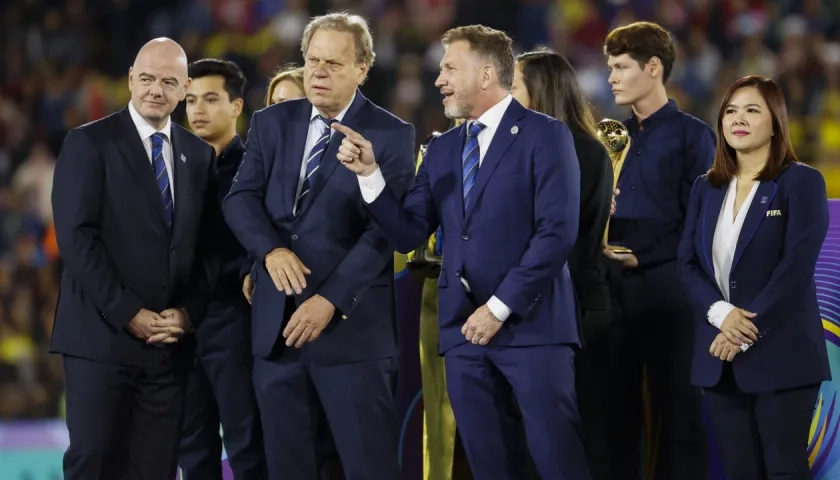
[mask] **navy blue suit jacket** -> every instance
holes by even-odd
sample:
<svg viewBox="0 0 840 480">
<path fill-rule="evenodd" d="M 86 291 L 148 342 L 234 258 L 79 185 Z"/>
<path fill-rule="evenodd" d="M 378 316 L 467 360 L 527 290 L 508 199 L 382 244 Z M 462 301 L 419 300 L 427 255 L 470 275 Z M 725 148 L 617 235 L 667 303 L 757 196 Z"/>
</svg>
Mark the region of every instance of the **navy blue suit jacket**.
<svg viewBox="0 0 840 480">
<path fill-rule="evenodd" d="M 336 306 L 336 315 L 319 338 L 304 347 L 313 360 L 323 363 L 337 363 L 389 357 L 397 354 L 393 278 L 393 248 L 364 209 L 356 176 L 344 168 L 338 168 L 337 152 L 344 135 L 334 132 L 299 214 L 292 214 L 310 120 L 312 105 L 307 99 L 279 103 L 255 113 L 252 118 L 243 161 L 223 205 L 224 215 L 233 232 L 255 262 L 251 272 L 255 285 L 252 301 L 252 346 L 255 356 L 269 356 L 283 328 L 286 294 L 275 287 L 265 268 L 264 257 L 275 248 L 288 248 L 311 270 L 305 291 L 294 298 L 297 305 L 318 293 Z M 372 142 L 386 178 L 397 197 L 402 197 L 414 175 L 414 128 L 371 102 L 358 91 L 342 122 Z"/>
<path fill-rule="evenodd" d="M 758 315 L 754 321 L 761 337 L 746 351 L 735 356 L 733 367 L 738 386 L 747 393 L 765 392 L 817 383 L 830 378 L 830 374 L 814 276 L 817 259 L 828 228 L 829 218 L 825 182 L 818 170 L 795 162 L 774 180 L 760 184 L 747 213 L 737 244 L 730 277 L 730 303 Z M 707 387 L 716 385 L 721 375 L 722 361 L 711 356 L 708 350 L 719 330 L 707 322 L 707 313 L 712 304 L 724 299 L 716 285 L 712 256 L 712 242 L 728 185 L 714 189 L 703 175 L 696 182 L 692 190 L 679 256 L 682 279 L 693 308 L 696 326 L 692 380 L 694 384 Z"/>
<path fill-rule="evenodd" d="M 137 364 L 159 356 L 148 353 L 161 351 L 132 336 L 125 328 L 142 307 L 158 313 L 168 308 L 185 307 L 196 326 L 202 319 L 219 270 L 208 243 L 220 215 L 217 197 L 218 182 L 214 152 L 211 146 L 176 124 L 172 123 L 175 208 L 171 229 L 165 225 L 163 205 L 151 163 L 127 108 L 120 112 L 72 130 L 66 138 L 56 165 L 52 199 L 57 240 L 64 266 L 51 346 L 53 352 L 116 364 Z M 192 343 L 188 336 L 167 350 L 184 351 L 183 345 Z"/>
<path fill-rule="evenodd" d="M 410 252 L 423 242 L 441 225 L 445 253 L 439 279 L 439 347 L 441 354 L 466 341 L 460 330 L 470 314 L 495 295 L 514 312 L 489 344 L 500 346 L 525 346 L 559 344 L 579 345 L 579 322 L 567 261 L 577 237 L 580 197 L 580 171 L 571 132 L 564 123 L 524 108 L 514 100 L 507 109 L 479 168 L 471 196 L 470 208 L 464 212 L 461 155 L 465 139 L 465 126 L 456 127 L 431 141 L 413 186 L 403 203 L 386 188 L 367 208 L 400 252 Z M 461 276 L 469 282 L 471 295 L 462 287 Z"/>
</svg>

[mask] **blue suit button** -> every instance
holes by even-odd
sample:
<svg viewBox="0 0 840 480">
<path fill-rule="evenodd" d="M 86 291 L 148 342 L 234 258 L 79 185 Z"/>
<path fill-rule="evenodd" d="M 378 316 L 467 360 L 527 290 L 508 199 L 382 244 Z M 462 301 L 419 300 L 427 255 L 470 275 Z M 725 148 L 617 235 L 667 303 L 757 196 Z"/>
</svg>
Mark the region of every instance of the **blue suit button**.
<svg viewBox="0 0 840 480">
<path fill-rule="evenodd" d="M 731 289 L 735 289 L 737 285 L 736 281 L 730 281 L 729 288 Z"/>
<path fill-rule="evenodd" d="M 292 240 L 298 240 L 299 236 L 297 234 L 293 234 L 291 237 Z"/>
<path fill-rule="evenodd" d="M 463 233 L 462 238 L 464 241 L 468 241 L 470 239 L 469 235 L 465 234 L 464 235 Z"/>
</svg>

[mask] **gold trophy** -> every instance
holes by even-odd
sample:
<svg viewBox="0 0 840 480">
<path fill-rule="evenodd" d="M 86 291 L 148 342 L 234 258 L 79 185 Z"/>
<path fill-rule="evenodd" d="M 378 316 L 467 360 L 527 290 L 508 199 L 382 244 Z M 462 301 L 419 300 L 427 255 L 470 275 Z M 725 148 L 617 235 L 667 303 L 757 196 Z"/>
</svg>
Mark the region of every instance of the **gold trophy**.
<svg viewBox="0 0 840 480">
<path fill-rule="evenodd" d="M 439 267 L 442 263 L 442 257 L 438 256 L 434 254 L 436 237 L 434 234 L 425 242 L 415 250 L 409 253 L 407 257 L 407 266 L 411 269 L 417 271 L 423 271 L 422 276 L 426 276 L 431 275 L 433 279 L 437 276 Z M 429 143 L 436 137 L 440 135 L 440 132 L 435 131 L 422 143 L 419 149 L 416 165 L 416 169 L 419 169 L 420 164 L 425 156 Z"/>
<path fill-rule="evenodd" d="M 620 122 L 613 119 L 604 119 L 596 124 L 597 134 L 598 138 L 607 149 L 611 161 L 614 174 L 613 177 L 613 190 L 616 189 L 620 173 L 627 154 L 630 149 L 630 139 L 628 129 Z M 607 223 L 603 237 L 603 247 L 617 253 L 632 253 L 632 250 L 624 246 L 618 245 L 609 245 L 608 240 L 610 217 L 608 217 Z"/>
</svg>

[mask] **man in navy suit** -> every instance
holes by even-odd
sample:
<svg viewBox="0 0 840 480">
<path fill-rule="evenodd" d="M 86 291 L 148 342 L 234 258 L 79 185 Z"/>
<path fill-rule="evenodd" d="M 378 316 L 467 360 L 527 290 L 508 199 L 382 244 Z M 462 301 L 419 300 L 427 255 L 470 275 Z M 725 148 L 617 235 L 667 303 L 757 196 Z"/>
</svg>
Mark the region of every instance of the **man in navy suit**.
<svg viewBox="0 0 840 480">
<path fill-rule="evenodd" d="M 253 114 L 243 162 L 222 208 L 233 233 L 256 261 L 251 272 L 255 287 L 252 298 L 252 347 L 255 358 L 253 378 L 261 414 L 270 478 L 317 478 L 317 420 L 323 407 L 347 478 L 400 479 L 397 452 L 397 420 L 394 409 L 397 346 L 393 286 L 393 248 L 366 211 L 354 175 L 338 166 L 337 152 L 343 136 L 328 127 L 338 120 L 375 140 L 383 172 L 396 198 L 402 198 L 414 175 L 414 128 L 367 100 L 358 90 L 374 61 L 372 38 L 364 18 L 348 14 L 332 14 L 312 19 L 302 37 L 306 98 L 277 104 Z"/>
<path fill-rule="evenodd" d="M 542 479 L 590 479 L 583 446 L 575 392 L 573 364 L 575 348 L 580 346 L 578 317 L 567 261 L 577 236 L 580 180 L 579 167 L 570 130 L 564 123 L 524 108 L 509 95 L 515 67 L 510 38 L 502 32 L 482 26 L 466 26 L 448 31 L 442 38 L 446 50 L 436 84 L 443 95 L 446 116 L 468 121 L 431 141 L 414 185 L 403 203 L 394 193 L 382 158 L 376 150 L 379 140 L 354 131 L 351 125 L 333 126 L 345 135 L 338 157 L 356 175 L 369 212 L 400 252 L 410 252 L 441 225 L 445 253 L 439 279 L 439 349 L 445 358 L 448 392 L 473 475 L 483 480 L 520 478 L 526 455 L 519 422 L 523 422 L 529 449 Z"/>
<path fill-rule="evenodd" d="M 246 254 L 221 217 L 211 240 L 221 262 L 221 272 L 207 313 L 196 333 L 196 350 L 195 367 L 189 374 L 179 461 L 183 479 L 221 480 L 222 439 L 219 434 L 220 422 L 224 433 L 224 443 L 231 470 L 237 480 L 265 479 L 265 456 L 257 406 L 253 391 L 251 376 L 253 360 L 250 345 L 250 315 L 248 303 L 240 291 L 239 273 L 246 260 Z M 245 152 L 244 144 L 236 133 L 236 124 L 242 109 L 246 79 L 240 68 L 233 62 L 216 59 L 201 59 L 189 65 L 190 84 L 186 96 L 186 111 L 190 126 L 195 133 L 214 147 L 219 175 L 219 205 L 228 191 Z"/>
<path fill-rule="evenodd" d="M 211 147 L 170 120 L 170 114 L 184 95 L 189 82 L 186 55 L 178 44 L 168 39 L 156 39 L 143 46 L 129 72 L 130 103 L 125 110 L 71 131 L 66 138 L 56 166 L 52 197 L 57 240 L 65 266 L 50 350 L 64 356 L 67 422 L 71 443 L 64 457 L 64 474 L 67 479 L 124 478 L 156 480 L 174 478 L 186 374 L 193 356 L 186 333 L 202 319 L 217 268 L 206 246 L 218 214 L 215 156 Z"/>
</svg>

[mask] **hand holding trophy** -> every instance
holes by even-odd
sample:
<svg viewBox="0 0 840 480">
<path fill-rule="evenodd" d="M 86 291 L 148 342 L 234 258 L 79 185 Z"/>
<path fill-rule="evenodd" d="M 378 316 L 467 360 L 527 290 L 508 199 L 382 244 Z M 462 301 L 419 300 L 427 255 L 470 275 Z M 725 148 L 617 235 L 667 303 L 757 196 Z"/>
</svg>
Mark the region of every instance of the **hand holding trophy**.
<svg viewBox="0 0 840 480">
<path fill-rule="evenodd" d="M 630 148 L 630 140 L 629 133 L 625 125 L 618 121 L 613 119 L 604 119 L 596 124 L 597 134 L 598 138 L 607 149 L 612 165 L 614 173 L 613 178 L 613 191 L 616 190 L 619 177 L 625 159 Z M 624 253 L 632 253 L 632 250 L 622 245 L 613 244 L 609 244 L 608 239 L 609 229 L 611 218 L 608 218 L 603 238 L 603 245 L 605 249 L 617 254 Z"/>
</svg>

